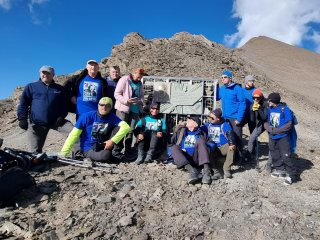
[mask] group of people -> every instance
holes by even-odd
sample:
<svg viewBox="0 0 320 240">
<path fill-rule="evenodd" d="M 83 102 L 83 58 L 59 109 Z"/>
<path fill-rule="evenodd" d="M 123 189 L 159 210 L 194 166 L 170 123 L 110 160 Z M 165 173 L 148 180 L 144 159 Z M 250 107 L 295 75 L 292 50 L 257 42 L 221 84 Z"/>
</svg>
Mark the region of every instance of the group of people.
<svg viewBox="0 0 320 240">
<path fill-rule="evenodd" d="M 234 82 L 232 73 L 226 69 L 221 76 L 222 86 L 217 88 L 215 96 L 217 100 L 221 100 L 221 108 L 213 109 L 208 116 L 208 122 L 203 125 L 199 117 L 195 115 L 188 116 L 186 123 L 176 127 L 172 137 L 169 137 L 166 121 L 160 113 L 160 107 L 158 103 L 152 102 L 145 113 L 144 89 L 141 80 L 145 73 L 144 69 L 140 68 L 133 69 L 131 73 L 125 76 L 120 77 L 120 69 L 117 65 L 109 68 L 109 76 L 103 77 L 100 71 L 98 62 L 94 60 L 88 60 L 84 70 L 67 80 L 63 86 L 56 83 L 53 79 L 55 72 L 51 66 L 41 66 L 40 71 L 40 77 L 39 81 L 28 84 L 23 91 L 18 109 L 19 127 L 28 131 L 31 152 L 41 153 L 49 130 L 52 129 L 68 135 L 60 154 L 67 157 L 72 151 L 94 161 L 125 161 L 134 156 L 136 164 L 149 163 L 155 160 L 161 153 L 168 143 L 170 155 L 178 169 L 184 169 L 189 172 L 188 183 L 193 184 L 200 181 L 204 184 L 209 184 L 214 180 L 232 177 L 231 168 L 236 158 L 241 165 L 246 160 L 253 160 L 257 138 L 265 130 L 269 133 L 270 167 L 272 176 L 283 178 L 285 184 L 289 185 L 295 180 L 296 169 L 291 158 L 293 151 L 290 142 L 290 133 L 294 130 L 295 119 L 293 113 L 287 105 L 281 102 L 279 93 L 270 93 L 267 100 L 260 89 L 256 89 L 254 84 L 255 80 L 251 75 L 245 77 L 244 88 L 239 84 Z M 250 133 L 247 150 L 243 151 L 242 136 L 242 128 L 247 123 Z M 76 122 L 74 126 L 66 118 L 68 112 L 74 112 L 76 116 Z"/>
</svg>

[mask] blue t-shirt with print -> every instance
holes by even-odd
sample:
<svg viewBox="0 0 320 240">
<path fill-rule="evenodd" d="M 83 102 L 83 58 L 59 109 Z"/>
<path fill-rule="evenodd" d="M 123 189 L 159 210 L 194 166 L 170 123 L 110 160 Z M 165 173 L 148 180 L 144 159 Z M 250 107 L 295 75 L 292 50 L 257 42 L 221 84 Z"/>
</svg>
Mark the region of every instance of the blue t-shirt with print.
<svg viewBox="0 0 320 240">
<path fill-rule="evenodd" d="M 134 98 L 136 97 L 140 99 L 141 91 L 142 84 L 141 81 L 135 82 L 134 80 L 130 80 L 130 85 L 132 89 L 132 98 Z M 140 109 L 139 104 L 131 104 L 130 107 L 130 111 L 134 113 L 139 113 L 140 111 Z"/>
<path fill-rule="evenodd" d="M 268 120 L 269 126 L 271 126 L 275 128 L 280 128 L 284 125 L 290 121 L 292 121 L 292 115 L 291 111 L 288 106 L 283 106 L 283 104 L 279 104 L 277 107 L 273 108 L 270 107 L 268 110 Z M 287 133 L 283 133 L 279 134 L 271 135 L 271 138 L 274 139 L 279 139 L 284 137 L 288 135 Z"/>
<path fill-rule="evenodd" d="M 94 143 L 101 142 L 101 135 L 104 134 L 106 135 L 111 133 L 114 128 L 119 125 L 122 120 L 113 113 L 110 113 L 102 118 L 99 116 L 97 111 L 90 111 L 82 114 L 78 120 L 75 125 L 76 128 L 82 130 L 80 138 L 80 148 L 85 152 L 89 150 L 93 147 Z"/>
<path fill-rule="evenodd" d="M 219 147 L 227 143 L 228 143 L 228 139 L 226 137 L 224 133 L 229 132 L 227 131 L 233 130 L 228 122 L 224 122 L 222 123 L 207 123 L 200 128 L 208 134 L 208 136 L 209 140 L 213 142 Z"/>
<path fill-rule="evenodd" d="M 166 132 L 166 126 L 165 119 L 163 118 L 159 119 L 155 118 L 153 118 L 148 115 L 148 116 L 143 117 L 145 118 L 145 127 L 144 131 L 146 132 L 150 131 L 151 132 L 157 132 L 161 131 L 162 132 Z M 142 123 L 141 118 L 137 123 L 136 127 L 142 127 Z"/>
<path fill-rule="evenodd" d="M 101 83 L 99 79 L 91 78 L 88 74 L 81 82 L 79 86 L 79 89 L 77 99 L 77 105 L 76 103 L 77 108 L 77 112 L 75 112 L 79 115 L 82 115 L 83 113 L 95 110 L 97 110 L 98 102 L 100 100 L 101 96 Z"/>
<path fill-rule="evenodd" d="M 186 134 L 182 141 L 181 149 L 185 150 L 189 155 L 193 155 L 195 150 L 195 147 L 196 143 L 201 136 L 199 133 L 200 129 L 196 130 L 198 131 L 192 131 L 186 130 Z"/>
</svg>

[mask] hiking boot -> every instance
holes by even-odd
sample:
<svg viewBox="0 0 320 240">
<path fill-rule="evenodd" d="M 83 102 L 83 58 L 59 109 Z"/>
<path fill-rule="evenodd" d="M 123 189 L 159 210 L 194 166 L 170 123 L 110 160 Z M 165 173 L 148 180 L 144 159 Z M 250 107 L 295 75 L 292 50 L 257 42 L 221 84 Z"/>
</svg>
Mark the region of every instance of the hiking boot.
<svg viewBox="0 0 320 240">
<path fill-rule="evenodd" d="M 222 179 L 222 176 L 219 170 L 218 169 L 214 169 L 213 172 L 214 173 L 212 177 L 211 176 L 212 180 L 214 180 Z"/>
<path fill-rule="evenodd" d="M 149 163 L 153 162 L 152 157 L 150 154 L 147 154 L 146 159 L 145 157 L 144 163 Z"/>
<path fill-rule="evenodd" d="M 138 156 L 136 160 L 135 159 L 135 164 L 137 164 L 138 165 L 143 163 L 144 161 L 144 154 L 142 152 L 138 152 Z"/>
<path fill-rule="evenodd" d="M 205 184 L 211 184 L 211 174 L 210 169 L 204 168 L 202 171 L 202 183 Z"/>
<path fill-rule="evenodd" d="M 194 168 L 192 168 L 192 169 L 189 176 L 188 181 L 189 184 L 194 184 L 200 179 L 199 174 L 200 173 L 198 169 Z"/>
<path fill-rule="evenodd" d="M 276 170 L 273 170 L 271 174 L 271 177 L 278 178 L 284 178 L 288 176 L 284 173 L 284 172 Z"/>
<path fill-rule="evenodd" d="M 286 176 L 284 179 L 284 183 L 283 181 L 284 185 L 291 185 L 292 183 L 292 178 L 290 176 Z"/>
<path fill-rule="evenodd" d="M 230 170 L 224 170 L 224 178 L 232 178 L 232 175 Z"/>
</svg>

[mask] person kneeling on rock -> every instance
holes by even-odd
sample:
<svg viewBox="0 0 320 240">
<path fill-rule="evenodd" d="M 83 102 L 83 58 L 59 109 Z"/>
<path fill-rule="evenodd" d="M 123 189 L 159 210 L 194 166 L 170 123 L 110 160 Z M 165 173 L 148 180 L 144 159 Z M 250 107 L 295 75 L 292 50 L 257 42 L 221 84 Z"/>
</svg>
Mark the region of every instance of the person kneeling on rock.
<svg viewBox="0 0 320 240">
<path fill-rule="evenodd" d="M 206 134 L 200 129 L 201 121 L 198 116 L 191 116 L 187 118 L 186 127 L 181 127 L 176 130 L 172 138 L 172 146 L 171 151 L 174 162 L 177 166 L 178 170 L 184 168 L 189 171 L 189 176 L 188 183 L 193 184 L 197 182 L 201 179 L 200 172 L 202 167 L 202 184 L 211 184 L 211 173 L 209 161 L 209 152 L 206 143 Z"/>
<path fill-rule="evenodd" d="M 165 132 L 166 134 L 166 123 L 164 118 L 161 118 L 161 115 L 159 113 L 159 105 L 156 103 L 152 103 L 150 106 L 150 114 L 144 117 L 139 120 L 134 131 L 134 133 L 137 139 L 138 151 L 138 156 L 135 162 L 136 164 L 147 163 L 152 162 L 155 157 L 157 150 L 161 150 L 162 145 Z"/>
<path fill-rule="evenodd" d="M 214 160 L 212 162 L 214 174 L 212 177 L 212 180 L 217 180 L 222 178 L 218 165 L 219 156 L 226 156 L 226 160 L 225 158 L 223 165 L 224 178 L 232 178 L 231 171 L 231 165 L 233 164 L 236 147 L 235 144 L 235 136 L 233 131 L 229 123 L 225 121 L 222 115 L 222 111 L 219 107 L 208 114 L 209 122 L 202 126 L 202 130 L 208 134 L 208 141 L 207 145 L 209 146 L 210 150 L 210 154 Z"/>
<path fill-rule="evenodd" d="M 102 97 L 98 104 L 98 111 L 92 111 L 82 114 L 75 124 L 75 126 L 69 135 L 60 153 L 62 156 L 66 156 L 70 153 L 73 146 L 78 140 L 80 136 L 80 149 L 84 152 L 84 156 L 94 161 L 100 161 L 104 162 L 109 160 L 113 157 L 120 160 L 124 157 L 120 154 L 120 148 L 118 144 L 130 130 L 130 126 L 124 121 L 111 112 L 113 105 L 112 99 L 108 97 Z"/>
</svg>

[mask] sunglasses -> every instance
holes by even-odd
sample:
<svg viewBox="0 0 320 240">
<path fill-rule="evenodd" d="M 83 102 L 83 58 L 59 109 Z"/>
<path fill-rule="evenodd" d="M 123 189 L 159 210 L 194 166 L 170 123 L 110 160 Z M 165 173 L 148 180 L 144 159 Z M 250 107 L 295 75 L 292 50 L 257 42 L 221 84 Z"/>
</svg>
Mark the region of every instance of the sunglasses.
<svg viewBox="0 0 320 240">
<path fill-rule="evenodd" d="M 157 108 L 151 108 L 151 110 L 160 110 Z"/>
<path fill-rule="evenodd" d="M 223 79 L 228 78 L 230 77 L 226 76 L 222 76 L 221 78 Z"/>
<path fill-rule="evenodd" d="M 208 119 L 214 120 L 214 117 L 208 116 Z"/>
<path fill-rule="evenodd" d="M 253 99 L 257 100 L 261 99 L 261 97 L 253 97 Z"/>
<path fill-rule="evenodd" d="M 111 105 L 109 104 L 100 104 L 99 102 L 99 106 L 104 107 L 111 107 Z"/>
</svg>

